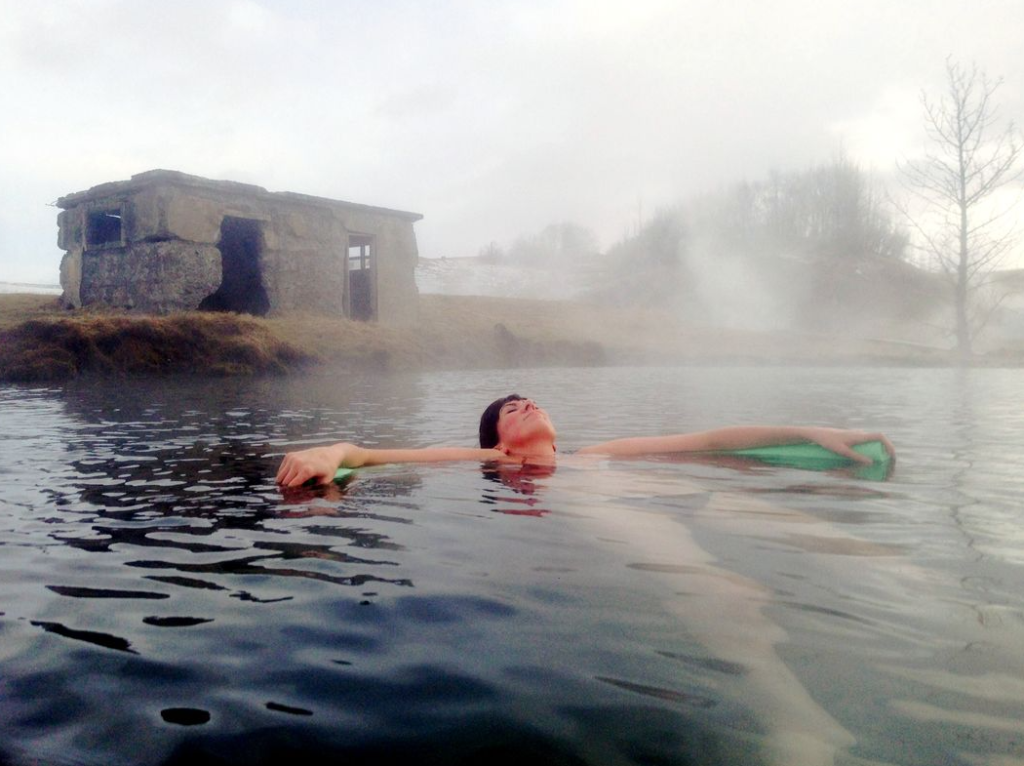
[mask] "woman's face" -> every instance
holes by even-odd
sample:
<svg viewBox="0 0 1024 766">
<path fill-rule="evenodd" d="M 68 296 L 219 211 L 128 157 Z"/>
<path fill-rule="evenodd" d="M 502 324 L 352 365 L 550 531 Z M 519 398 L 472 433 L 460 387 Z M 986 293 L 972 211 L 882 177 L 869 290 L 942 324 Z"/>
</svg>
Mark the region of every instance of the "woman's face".
<svg viewBox="0 0 1024 766">
<path fill-rule="evenodd" d="M 521 399 L 508 402 L 500 408 L 497 430 L 501 444 L 508 448 L 514 448 L 542 441 L 554 441 L 556 434 L 555 429 L 546 411 L 538 407 L 532 399 Z"/>
</svg>

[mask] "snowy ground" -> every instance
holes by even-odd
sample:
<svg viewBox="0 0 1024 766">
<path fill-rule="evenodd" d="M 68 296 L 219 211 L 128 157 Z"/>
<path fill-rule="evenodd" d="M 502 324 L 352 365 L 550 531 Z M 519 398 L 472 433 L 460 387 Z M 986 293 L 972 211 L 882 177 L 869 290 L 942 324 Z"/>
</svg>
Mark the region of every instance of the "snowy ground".
<svg viewBox="0 0 1024 766">
<path fill-rule="evenodd" d="M 60 295 L 62 291 L 61 287 L 56 285 L 31 284 L 6 282 L 0 281 L 0 294 L 21 293 L 28 293 L 54 295 Z"/>
<path fill-rule="evenodd" d="M 416 269 L 416 282 L 421 294 L 470 295 L 494 297 L 516 297 L 542 299 L 572 299 L 580 296 L 585 289 L 566 272 L 518 265 L 488 262 L 477 258 L 451 258 L 433 259 L 421 258 Z"/>
</svg>

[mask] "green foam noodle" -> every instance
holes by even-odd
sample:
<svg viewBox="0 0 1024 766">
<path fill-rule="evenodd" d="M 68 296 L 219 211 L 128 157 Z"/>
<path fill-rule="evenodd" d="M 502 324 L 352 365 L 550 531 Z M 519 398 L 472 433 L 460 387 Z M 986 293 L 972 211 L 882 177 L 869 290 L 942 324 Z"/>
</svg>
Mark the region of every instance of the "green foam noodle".
<svg viewBox="0 0 1024 766">
<path fill-rule="evenodd" d="M 355 472 L 354 468 L 339 467 L 336 472 L 334 477 L 334 481 L 344 481 L 352 477 Z"/>
<path fill-rule="evenodd" d="M 768 461 L 776 460 L 799 467 L 798 464 L 807 463 L 809 467 L 818 467 L 822 464 L 845 465 L 855 462 L 850 459 L 814 443 L 798 443 L 796 444 L 776 445 L 727 451 L 731 454 L 754 457 Z M 890 461 L 891 457 L 882 442 L 877 440 L 862 443 L 854 446 L 853 451 L 870 458 L 875 462 L 885 463 Z"/>
<path fill-rule="evenodd" d="M 855 466 L 866 478 L 886 478 L 892 459 L 885 446 L 880 440 L 866 442 L 853 446 L 854 451 L 871 459 L 872 465 L 861 465 L 846 457 L 813 443 L 777 445 L 729 451 L 719 454 L 727 454 L 753 458 L 770 464 L 804 469 L 819 470 L 849 466 Z"/>
</svg>

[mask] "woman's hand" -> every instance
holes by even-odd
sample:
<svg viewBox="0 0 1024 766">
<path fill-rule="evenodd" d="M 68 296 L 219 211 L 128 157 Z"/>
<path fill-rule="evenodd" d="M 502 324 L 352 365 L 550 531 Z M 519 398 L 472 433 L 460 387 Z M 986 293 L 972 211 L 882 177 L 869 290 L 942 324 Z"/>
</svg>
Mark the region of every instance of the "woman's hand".
<svg viewBox="0 0 1024 766">
<path fill-rule="evenodd" d="M 840 455 L 862 464 L 872 464 L 871 458 L 860 454 L 851 448 L 855 445 L 871 441 L 880 441 L 885 447 L 890 456 L 895 459 L 895 450 L 892 444 L 882 433 L 843 429 L 819 427 L 808 427 L 800 429 L 806 439 Z"/>
<path fill-rule="evenodd" d="M 299 486 L 313 479 L 319 484 L 326 484 L 333 480 L 337 470 L 345 461 L 346 453 L 350 451 L 353 445 L 341 443 L 329 446 L 313 448 L 287 453 L 283 460 L 276 477 L 277 483 L 284 487 L 294 487 Z"/>
</svg>

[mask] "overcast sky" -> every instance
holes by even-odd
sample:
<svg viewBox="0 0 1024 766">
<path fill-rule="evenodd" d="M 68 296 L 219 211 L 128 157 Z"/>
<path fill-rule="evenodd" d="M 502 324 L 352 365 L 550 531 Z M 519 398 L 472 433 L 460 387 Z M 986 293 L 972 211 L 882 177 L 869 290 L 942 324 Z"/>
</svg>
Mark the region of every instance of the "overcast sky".
<svg viewBox="0 0 1024 766">
<path fill-rule="evenodd" d="M 566 219 L 593 229 L 604 248 L 617 240 L 643 214 L 742 179 L 757 180 L 773 169 L 798 170 L 831 159 L 840 149 L 884 179 L 899 154 L 912 154 L 920 142 L 920 90 L 940 90 L 949 53 L 1006 80 L 999 99 L 1004 113 L 1024 124 L 1023 0 L 467 0 L 461 1 L 343 0 L 0 0 L 0 128 L 0 281 L 56 283 L 61 252 L 56 248 L 56 208 L 46 206 L 64 194 L 157 168 L 423 213 L 417 232 L 422 257 L 468 256 L 493 240 L 503 244 Z"/>
</svg>

